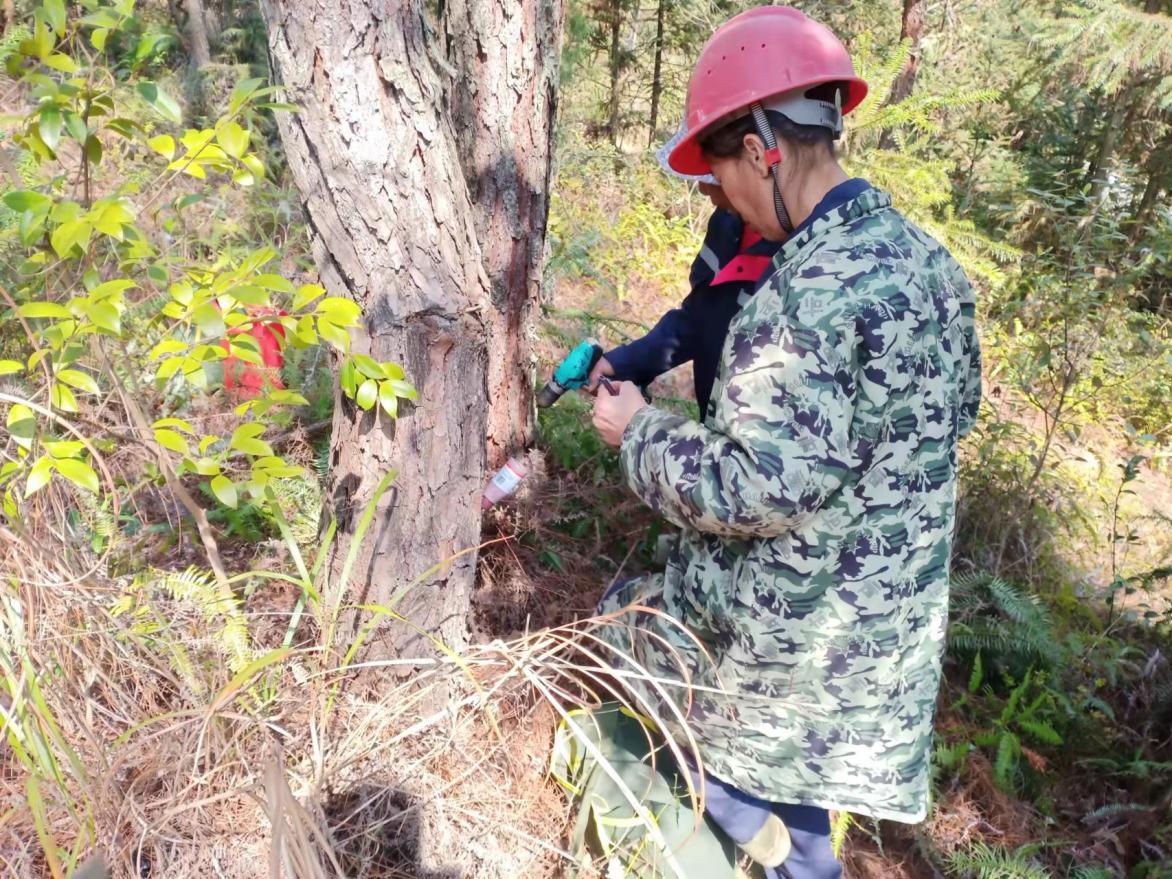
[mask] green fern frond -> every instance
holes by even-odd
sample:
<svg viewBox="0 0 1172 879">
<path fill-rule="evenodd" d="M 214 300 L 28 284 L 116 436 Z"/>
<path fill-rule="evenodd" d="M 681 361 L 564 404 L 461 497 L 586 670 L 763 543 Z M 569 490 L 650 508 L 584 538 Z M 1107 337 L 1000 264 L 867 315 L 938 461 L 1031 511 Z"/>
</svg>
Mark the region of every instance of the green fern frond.
<svg viewBox="0 0 1172 879">
<path fill-rule="evenodd" d="M 211 626 L 219 623 L 218 646 L 226 658 L 229 667 L 234 673 L 243 668 L 254 658 L 247 621 L 240 609 L 238 600 L 233 596 L 225 596 L 215 578 L 209 573 L 193 567 L 181 572 L 167 572 L 155 585 L 164 590 L 175 600 L 191 603 Z"/>
<path fill-rule="evenodd" d="M 843 846 L 850 829 L 853 825 L 854 821 L 851 813 L 843 811 L 837 813 L 831 827 L 831 838 L 832 851 L 836 859 L 840 858 Z"/>
<path fill-rule="evenodd" d="M 1121 803 L 1111 803 L 1097 808 L 1086 814 L 1082 820 L 1084 824 L 1094 823 L 1119 814 L 1127 814 L 1151 810 L 1153 806 L 1128 802 Z"/>
<path fill-rule="evenodd" d="M 16 52 L 20 44 L 32 36 L 31 32 L 25 24 L 18 24 L 10 27 L 0 35 L 0 66 L 4 66 Z"/>
<path fill-rule="evenodd" d="M 1037 846 L 1025 846 L 1012 852 L 1000 847 L 993 847 L 978 841 L 965 850 L 955 851 L 947 857 L 946 868 L 949 875 L 961 879 L 1051 879 L 1051 873 L 1033 859 Z"/>
<path fill-rule="evenodd" d="M 1007 581 L 987 573 L 976 573 L 953 578 L 950 600 L 953 621 L 949 629 L 948 642 L 950 652 L 968 655 L 982 653 L 986 659 L 1010 660 L 1026 665 L 1036 663 L 1051 664 L 1058 653 L 1053 621 L 1047 609 L 1036 596 L 1028 595 Z"/>
<path fill-rule="evenodd" d="M 855 54 L 855 62 L 860 76 L 871 84 L 867 97 L 854 112 L 855 124 L 861 127 L 866 127 L 889 100 L 897 78 L 910 57 L 912 50 L 912 43 L 910 39 L 901 41 L 886 58 L 881 60 L 874 54 L 871 36 L 868 32 L 860 38 L 858 50 Z"/>
<path fill-rule="evenodd" d="M 1036 38 L 1035 43 L 1042 48 L 1057 52 L 1060 59 L 1068 63 L 1082 82 L 1112 96 L 1139 79 L 1149 81 L 1152 99 L 1162 105 L 1172 101 L 1172 17 L 1140 11 L 1116 0 L 1085 0 L 1084 5 L 1071 7 L 1066 14 Z"/>
</svg>

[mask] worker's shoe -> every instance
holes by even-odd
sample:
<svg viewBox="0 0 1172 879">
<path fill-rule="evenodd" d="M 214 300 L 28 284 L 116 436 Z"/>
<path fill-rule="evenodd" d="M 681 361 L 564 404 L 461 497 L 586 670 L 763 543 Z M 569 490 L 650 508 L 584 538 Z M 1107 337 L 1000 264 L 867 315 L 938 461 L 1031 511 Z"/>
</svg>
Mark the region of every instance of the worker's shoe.
<svg viewBox="0 0 1172 879">
<path fill-rule="evenodd" d="M 789 855 L 792 847 L 790 834 L 784 822 L 776 815 L 771 813 L 759 831 L 747 842 L 738 847 L 755 862 L 767 868 L 781 865 Z"/>
</svg>

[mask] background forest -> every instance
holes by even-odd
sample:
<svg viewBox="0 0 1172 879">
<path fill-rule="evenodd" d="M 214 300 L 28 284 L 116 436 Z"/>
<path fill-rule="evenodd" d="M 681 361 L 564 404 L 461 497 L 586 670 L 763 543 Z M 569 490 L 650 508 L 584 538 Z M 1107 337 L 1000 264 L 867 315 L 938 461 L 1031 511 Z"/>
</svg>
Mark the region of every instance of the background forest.
<svg viewBox="0 0 1172 879">
<path fill-rule="evenodd" d="M 274 84 L 269 25 L 296 43 L 295 9 L 228 0 L 7 3 L 1 3 L 0 235 L 0 859 L 5 877 L 97 877 L 99 854 L 113 876 L 545 877 L 565 874 L 568 803 L 548 771 L 560 721 L 604 685 L 588 616 L 607 581 L 653 566 L 658 537 L 671 529 L 633 499 L 589 423 L 589 400 L 568 396 L 542 416 L 523 491 L 485 514 L 480 546 L 413 547 L 376 563 L 403 574 L 389 592 L 353 597 L 384 498 L 412 463 L 371 453 L 377 484 L 343 521 L 328 514 L 339 487 L 339 424 L 387 425 L 419 403 L 422 378 L 407 360 L 350 341 L 380 316 L 332 287 L 289 128 L 297 110 Z M 1172 3 L 1117 0 L 847 0 L 795 4 L 846 39 L 872 94 L 849 121 L 841 153 L 849 170 L 892 192 L 897 207 L 953 250 L 977 287 L 987 387 L 980 424 L 965 448 L 945 682 L 939 703 L 932 815 L 917 828 L 838 814 L 835 837 L 849 877 L 1172 878 L 1172 172 Z M 660 172 L 652 153 L 677 127 L 691 63 L 716 24 L 753 3 L 710 0 L 569 0 L 548 17 L 560 30 L 547 233 L 534 277 L 542 293 L 527 322 L 539 385 L 568 347 L 587 335 L 614 342 L 639 334 L 682 299 L 710 208 L 705 197 Z M 443 573 L 463 565 L 476 582 L 456 635 L 412 613 Z M 463 3 L 428 3 L 414 50 L 449 69 L 460 39 L 444 25 Z M 696 413 L 686 370 L 652 386 L 658 404 Z M 371 649 L 387 627 L 410 633 L 426 653 Z"/>
</svg>

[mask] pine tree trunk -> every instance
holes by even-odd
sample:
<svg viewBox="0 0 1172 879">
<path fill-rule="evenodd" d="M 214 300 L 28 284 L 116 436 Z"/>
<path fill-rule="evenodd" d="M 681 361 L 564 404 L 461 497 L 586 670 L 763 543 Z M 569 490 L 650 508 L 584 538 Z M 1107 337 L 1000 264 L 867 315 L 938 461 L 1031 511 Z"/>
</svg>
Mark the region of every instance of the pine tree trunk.
<svg viewBox="0 0 1172 879">
<path fill-rule="evenodd" d="M 563 22 L 562 0 L 446 0 L 443 20 L 447 61 L 457 73 L 447 80 L 449 111 L 458 135 L 456 147 L 473 205 L 483 262 L 490 283 L 492 304 L 488 357 L 488 463 L 491 469 L 502 465 L 508 454 L 531 443 L 534 435 L 534 367 L 530 333 L 539 299 L 552 170 L 553 135 L 557 104 L 557 66 Z"/>
<path fill-rule="evenodd" d="M 910 40 L 911 44 L 908 58 L 893 82 L 888 101 L 891 105 L 898 104 L 910 96 L 914 88 L 921 56 L 920 46 L 923 32 L 923 0 L 903 0 L 900 41 Z M 881 135 L 879 144 L 881 149 L 892 150 L 896 145 L 894 134 L 889 130 L 884 130 Z"/>
<path fill-rule="evenodd" d="M 186 14 L 186 33 L 191 55 L 191 64 L 198 70 L 207 66 L 211 60 L 210 42 L 204 12 L 202 0 L 183 0 L 184 10 Z"/>
<path fill-rule="evenodd" d="M 654 144 L 657 134 L 660 98 L 662 93 L 662 64 L 664 44 L 665 15 L 667 0 L 658 0 L 657 9 L 655 47 L 649 127 L 649 144 Z"/>
<path fill-rule="evenodd" d="M 1126 128 L 1131 117 L 1127 110 L 1126 94 L 1122 93 L 1115 98 L 1111 114 L 1102 133 L 1097 151 L 1083 184 L 1091 184 L 1090 198 L 1093 203 L 1098 201 L 1105 187 L 1108 167 L 1118 144 L 1121 132 Z"/>
<path fill-rule="evenodd" d="M 620 60 L 621 9 L 618 0 L 613 0 L 611 10 L 609 60 L 610 84 L 609 101 L 608 134 L 610 142 L 614 147 L 618 145 L 620 112 L 619 101 L 619 84 L 621 67 Z"/>
<path fill-rule="evenodd" d="M 902 16 L 900 40 L 911 40 L 911 51 L 907 61 L 894 82 L 889 103 L 896 104 L 906 99 L 913 91 L 921 59 L 921 43 L 924 26 L 923 0 L 904 0 Z"/>
<path fill-rule="evenodd" d="M 533 306 L 544 232 L 560 8 L 557 0 L 465 0 L 444 21 L 454 45 L 480 47 L 463 58 L 462 69 L 443 70 L 442 47 L 424 18 L 423 2 L 372 4 L 341 0 L 304 4 L 296 0 L 264 0 L 275 74 L 300 112 L 278 117 L 289 165 L 305 203 L 320 275 L 330 294 L 350 297 L 364 307 L 365 327 L 355 340 L 355 350 L 400 363 L 419 392 L 418 406 L 406 405 L 396 422 L 362 412 L 340 397 L 335 410 L 329 464 L 329 503 L 339 531 L 330 558 L 335 586 L 358 522 L 382 476 L 391 469 L 399 474 L 377 508 L 345 592 L 346 602 L 385 604 L 434 565 L 477 545 L 489 443 L 494 458 L 529 436 L 532 387 L 526 362 L 493 359 L 523 356 L 527 317 Z M 476 553 L 459 557 L 403 596 L 395 608 L 422 630 L 457 648 L 466 643 Z M 397 625 L 373 647 L 376 655 L 418 656 L 432 653 L 427 637 Z"/>
<path fill-rule="evenodd" d="M 1133 209 L 1131 223 L 1131 239 L 1134 243 L 1142 238 L 1156 203 L 1166 182 L 1167 170 L 1164 164 L 1164 156 L 1158 151 L 1154 150 L 1147 163 L 1147 169 L 1148 178 L 1143 193 Z"/>
</svg>

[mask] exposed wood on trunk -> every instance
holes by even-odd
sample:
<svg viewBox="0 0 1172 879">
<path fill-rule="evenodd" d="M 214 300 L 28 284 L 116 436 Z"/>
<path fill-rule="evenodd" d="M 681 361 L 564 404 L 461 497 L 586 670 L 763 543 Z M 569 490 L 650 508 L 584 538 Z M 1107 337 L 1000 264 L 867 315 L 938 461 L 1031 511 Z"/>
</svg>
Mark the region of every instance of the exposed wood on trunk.
<svg viewBox="0 0 1172 879">
<path fill-rule="evenodd" d="M 447 78 L 448 104 L 457 134 L 456 148 L 472 201 L 483 263 L 490 282 L 493 308 L 489 315 L 487 444 L 490 469 L 502 465 L 508 454 L 532 442 L 534 431 L 534 368 L 530 334 L 539 300 L 552 165 L 552 152 L 563 8 L 560 0 L 447 0 L 442 13 L 447 59 L 455 74 Z"/>
<path fill-rule="evenodd" d="M 400 475 L 379 504 L 345 597 L 351 603 L 384 603 L 433 566 L 479 543 L 479 499 L 485 479 L 488 436 L 495 456 L 530 431 L 531 382 L 527 375 L 525 325 L 536 289 L 547 205 L 549 132 L 556 53 L 541 66 L 518 58 L 536 51 L 534 23 L 561 28 L 547 1 L 466 0 L 457 4 L 468 32 L 449 13 L 448 27 L 469 57 L 447 72 L 439 40 L 426 22 L 421 3 L 376 4 L 329 0 L 310 5 L 291 0 L 264 0 L 274 72 L 300 113 L 280 115 L 279 122 L 292 173 L 304 199 L 322 282 L 332 294 L 350 297 L 363 306 L 366 321 L 354 349 L 400 363 L 421 394 L 418 406 L 406 405 L 397 422 L 360 411 L 340 398 L 335 409 L 328 490 L 340 535 L 330 555 L 335 584 L 355 528 L 382 476 L 393 468 Z M 454 648 L 465 644 L 476 558 L 472 551 L 416 586 L 395 608 L 413 623 Z M 432 652 L 427 637 L 395 624 L 374 652 L 413 656 Z M 497 111 L 511 122 L 507 133 L 490 130 Z M 444 90 L 449 77 L 467 93 Z M 535 10 L 548 10 L 543 23 Z"/>
<path fill-rule="evenodd" d="M 656 29 L 649 128 L 649 146 L 655 143 L 657 133 L 660 101 L 663 89 L 662 74 L 662 67 L 664 44 L 665 22 L 665 13 L 668 0 L 658 0 L 657 6 Z"/>
</svg>

